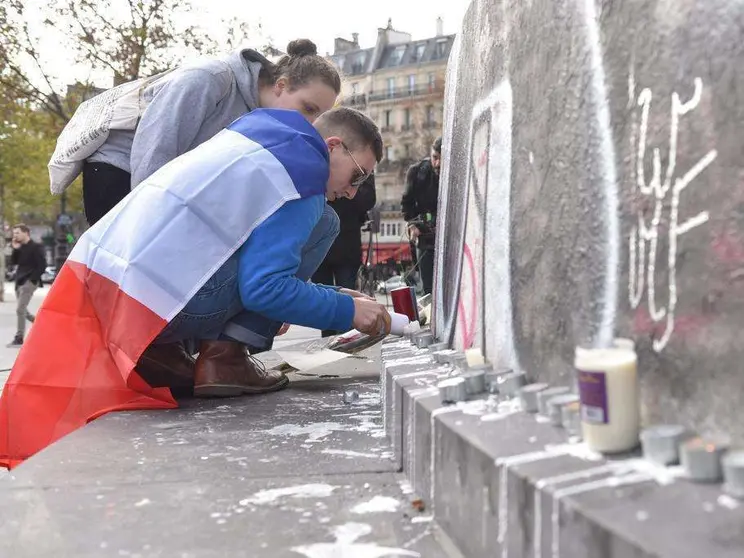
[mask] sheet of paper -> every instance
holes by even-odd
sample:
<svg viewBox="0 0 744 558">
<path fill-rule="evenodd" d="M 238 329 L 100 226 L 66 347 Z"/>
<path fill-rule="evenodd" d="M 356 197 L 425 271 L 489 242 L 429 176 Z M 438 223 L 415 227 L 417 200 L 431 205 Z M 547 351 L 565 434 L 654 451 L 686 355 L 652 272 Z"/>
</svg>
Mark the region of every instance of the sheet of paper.
<svg viewBox="0 0 744 558">
<path fill-rule="evenodd" d="M 348 357 L 350 355 L 343 353 L 327 349 L 311 352 L 303 351 L 281 350 L 276 351 L 279 356 L 291 366 L 300 371 L 306 371 L 335 362 Z"/>
</svg>

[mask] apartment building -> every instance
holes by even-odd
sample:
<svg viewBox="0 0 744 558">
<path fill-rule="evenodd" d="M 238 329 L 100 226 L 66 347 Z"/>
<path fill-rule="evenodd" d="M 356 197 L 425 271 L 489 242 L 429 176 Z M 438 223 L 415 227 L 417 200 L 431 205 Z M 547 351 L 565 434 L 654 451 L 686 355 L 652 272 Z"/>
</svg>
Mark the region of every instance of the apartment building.
<svg viewBox="0 0 744 558">
<path fill-rule="evenodd" d="M 375 261 L 383 261 L 391 257 L 397 260 L 410 260 L 409 244 L 405 238 L 405 226 L 400 209 L 400 201 L 405 185 L 405 174 L 411 164 L 427 156 L 432 141 L 441 134 L 445 74 L 447 61 L 455 35 L 443 35 L 443 24 L 440 17 L 436 22 L 436 34 L 428 39 L 413 40 L 410 34 L 393 29 L 391 19 L 385 28 L 379 28 L 376 44 L 370 48 L 360 48 L 357 34 L 352 34 L 352 40 L 337 38 L 330 58 L 342 73 L 344 80 L 341 103 L 359 109 L 371 117 L 380 127 L 384 143 L 384 157 L 376 171 L 377 199 L 381 217 L 380 231 L 375 249 Z"/>
</svg>

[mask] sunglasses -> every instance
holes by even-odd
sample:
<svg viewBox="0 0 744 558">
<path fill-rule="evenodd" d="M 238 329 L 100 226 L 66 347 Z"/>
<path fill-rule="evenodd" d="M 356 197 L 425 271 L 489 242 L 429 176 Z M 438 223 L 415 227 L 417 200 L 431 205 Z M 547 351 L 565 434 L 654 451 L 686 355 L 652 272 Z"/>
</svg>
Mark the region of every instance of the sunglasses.
<svg viewBox="0 0 744 558">
<path fill-rule="evenodd" d="M 356 173 L 356 177 L 352 179 L 351 184 L 352 187 L 359 187 L 370 177 L 372 173 L 365 170 L 357 161 L 353 155 L 350 149 L 346 146 L 344 142 L 340 142 L 345 151 L 349 156 L 358 169 L 358 173 Z"/>
</svg>

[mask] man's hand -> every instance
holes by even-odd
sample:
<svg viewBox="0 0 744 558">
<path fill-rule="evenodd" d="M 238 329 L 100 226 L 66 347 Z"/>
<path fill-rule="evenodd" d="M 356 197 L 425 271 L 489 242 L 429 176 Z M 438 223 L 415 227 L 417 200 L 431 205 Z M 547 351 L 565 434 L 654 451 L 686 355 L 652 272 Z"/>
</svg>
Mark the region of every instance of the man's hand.
<svg viewBox="0 0 744 558">
<path fill-rule="evenodd" d="M 355 290 L 343 288 L 339 289 L 340 294 L 345 294 L 350 296 L 353 298 L 361 298 L 371 300 L 376 300 L 370 296 Z"/>
<path fill-rule="evenodd" d="M 11 240 L 11 245 L 13 249 L 18 249 L 21 247 L 21 243 L 18 241 L 14 239 Z"/>
<path fill-rule="evenodd" d="M 355 309 L 354 313 L 353 324 L 354 328 L 363 333 L 370 335 L 377 335 L 382 332 L 386 333 L 390 331 L 390 315 L 385 307 L 375 301 L 365 298 L 354 298 L 353 300 Z"/>
<path fill-rule="evenodd" d="M 416 225 L 410 224 L 408 226 L 408 232 L 409 236 L 412 241 L 416 241 L 419 237 L 420 235 L 420 231 L 419 229 Z"/>
</svg>

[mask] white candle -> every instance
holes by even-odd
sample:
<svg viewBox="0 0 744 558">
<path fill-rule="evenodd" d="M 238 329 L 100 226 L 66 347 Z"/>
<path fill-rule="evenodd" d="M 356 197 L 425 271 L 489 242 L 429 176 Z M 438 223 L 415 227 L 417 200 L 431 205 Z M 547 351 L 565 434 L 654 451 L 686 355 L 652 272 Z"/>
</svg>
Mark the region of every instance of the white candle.
<svg viewBox="0 0 744 558">
<path fill-rule="evenodd" d="M 485 362 L 484 357 L 480 349 L 481 348 L 472 348 L 466 350 L 465 353 L 468 367 L 471 367 L 484 364 Z"/>
<path fill-rule="evenodd" d="M 589 448 L 595 451 L 609 453 L 629 451 L 639 444 L 639 397 L 636 353 L 625 348 L 609 348 L 607 349 L 582 349 L 576 352 L 575 360 L 582 410 L 582 429 L 583 437 Z"/>
</svg>

